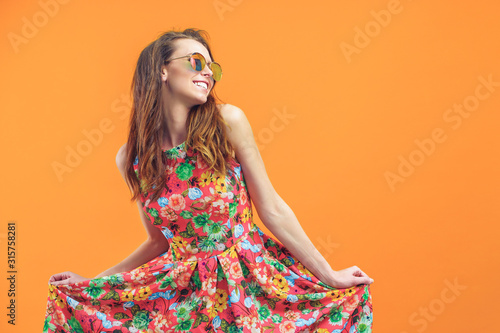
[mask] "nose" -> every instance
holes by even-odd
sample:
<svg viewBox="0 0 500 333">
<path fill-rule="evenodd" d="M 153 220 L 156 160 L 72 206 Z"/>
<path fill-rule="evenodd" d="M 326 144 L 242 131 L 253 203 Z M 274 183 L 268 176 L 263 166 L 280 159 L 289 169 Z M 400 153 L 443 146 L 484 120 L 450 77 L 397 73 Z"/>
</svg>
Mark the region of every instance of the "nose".
<svg viewBox="0 0 500 333">
<path fill-rule="evenodd" d="M 201 73 L 203 76 L 207 76 L 207 75 L 211 78 L 213 79 L 213 73 L 208 64 L 207 63 Z"/>
</svg>

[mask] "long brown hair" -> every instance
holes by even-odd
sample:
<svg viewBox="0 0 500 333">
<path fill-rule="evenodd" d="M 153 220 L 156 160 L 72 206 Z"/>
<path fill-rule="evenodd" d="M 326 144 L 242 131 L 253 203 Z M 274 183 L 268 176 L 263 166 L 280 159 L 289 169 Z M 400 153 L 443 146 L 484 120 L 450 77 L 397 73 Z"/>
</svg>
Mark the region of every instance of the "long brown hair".
<svg viewBox="0 0 500 333">
<path fill-rule="evenodd" d="M 182 31 L 170 31 L 160 34 L 158 38 L 147 46 L 140 54 L 133 77 L 131 88 L 132 104 L 126 153 L 126 167 L 125 172 L 126 180 L 132 190 L 131 202 L 135 200 L 140 196 L 141 190 L 147 193 L 154 189 L 151 200 L 156 201 L 165 187 L 167 180 L 167 166 L 166 155 L 162 150 L 161 144 L 164 132 L 164 118 L 161 94 L 162 83 L 161 76 L 161 67 L 166 59 L 169 59 L 175 50 L 174 40 L 185 38 L 191 38 L 201 43 L 208 51 L 213 61 L 215 61 L 207 41 L 209 39 L 206 31 L 189 28 Z M 191 148 L 199 153 L 208 166 L 217 173 L 224 175 L 231 166 L 228 160 L 233 158 L 234 149 L 227 138 L 224 124 L 228 125 L 222 118 L 215 99 L 220 100 L 215 93 L 216 80 L 214 85 L 209 94 L 206 103 L 194 106 L 189 111 L 186 123 L 187 137 L 185 144 L 185 150 Z M 133 166 L 136 156 L 138 160 L 138 174 L 135 173 Z"/>
</svg>

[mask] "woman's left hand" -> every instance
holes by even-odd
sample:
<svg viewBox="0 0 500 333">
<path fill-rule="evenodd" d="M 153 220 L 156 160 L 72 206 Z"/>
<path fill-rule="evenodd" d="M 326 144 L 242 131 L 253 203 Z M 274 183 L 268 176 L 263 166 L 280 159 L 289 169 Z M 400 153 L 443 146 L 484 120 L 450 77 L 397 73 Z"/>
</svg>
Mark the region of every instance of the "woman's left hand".
<svg viewBox="0 0 500 333">
<path fill-rule="evenodd" d="M 324 283 L 335 288 L 349 288 L 357 285 L 366 284 L 370 284 L 374 282 L 369 276 L 356 266 L 352 266 L 342 270 L 336 271 L 332 271 L 332 273 L 325 277 L 319 279 Z"/>
</svg>

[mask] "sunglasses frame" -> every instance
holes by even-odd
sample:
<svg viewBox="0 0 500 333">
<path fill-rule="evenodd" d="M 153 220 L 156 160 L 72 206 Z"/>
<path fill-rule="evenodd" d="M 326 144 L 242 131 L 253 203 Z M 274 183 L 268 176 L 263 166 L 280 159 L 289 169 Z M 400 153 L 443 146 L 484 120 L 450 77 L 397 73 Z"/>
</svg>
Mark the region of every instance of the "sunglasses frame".
<svg viewBox="0 0 500 333">
<path fill-rule="evenodd" d="M 212 76 L 215 81 L 219 81 L 222 77 L 223 71 L 222 73 L 222 69 L 219 63 L 215 62 L 213 62 L 207 63 L 206 59 L 205 58 L 201 53 L 197 52 L 195 52 L 191 53 L 191 54 L 175 58 L 167 60 L 164 61 L 165 64 L 173 60 L 175 60 L 183 58 L 190 58 L 188 59 L 191 64 L 191 66 L 195 71 L 200 72 L 207 66 L 209 67 L 213 75 L 214 70 L 212 68 L 212 64 L 214 64 L 218 65 L 221 71 L 220 75 L 221 77 L 220 79 L 219 80 L 215 80 L 215 76 L 214 78 L 212 74 Z M 204 64 L 203 68 L 199 71 L 192 67 L 191 58 L 196 54 L 200 55 L 203 60 Z"/>
</svg>

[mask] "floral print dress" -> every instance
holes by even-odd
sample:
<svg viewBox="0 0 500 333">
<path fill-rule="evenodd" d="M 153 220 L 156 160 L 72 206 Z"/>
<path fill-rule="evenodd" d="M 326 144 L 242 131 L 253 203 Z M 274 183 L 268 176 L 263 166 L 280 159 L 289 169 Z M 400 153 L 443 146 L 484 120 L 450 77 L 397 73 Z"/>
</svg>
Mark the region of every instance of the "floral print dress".
<svg viewBox="0 0 500 333">
<path fill-rule="evenodd" d="M 349 288 L 333 288 L 321 282 L 288 251 L 280 242 L 261 231 L 253 221 L 252 205 L 240 164 L 232 160 L 232 169 L 224 176 L 213 173 L 198 153 L 184 143 L 165 151 L 168 164 L 168 186 L 157 201 L 152 202 L 148 193 L 140 191 L 144 212 L 154 226 L 160 229 L 169 242 L 169 250 L 133 270 L 77 283 L 55 286 L 50 284 L 43 332 L 226 332 L 278 332 L 282 333 L 303 332 L 371 332 L 373 318 L 370 285 L 360 285 Z M 134 163 L 134 169 L 138 177 L 138 158 Z"/>
</svg>

